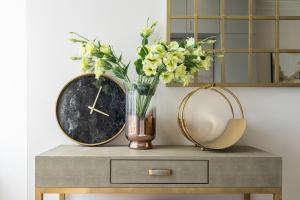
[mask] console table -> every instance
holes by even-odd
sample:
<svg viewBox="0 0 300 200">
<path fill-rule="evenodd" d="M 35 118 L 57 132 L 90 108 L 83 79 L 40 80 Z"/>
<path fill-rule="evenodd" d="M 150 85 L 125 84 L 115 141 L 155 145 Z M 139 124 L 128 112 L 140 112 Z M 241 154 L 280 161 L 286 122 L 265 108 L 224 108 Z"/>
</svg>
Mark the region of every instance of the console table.
<svg viewBox="0 0 300 200">
<path fill-rule="evenodd" d="M 262 194 L 273 194 L 275 200 L 281 200 L 282 170 L 282 158 L 277 156 L 255 148 L 247 146 L 235 146 L 223 151 L 202 151 L 196 147 L 192 146 L 156 146 L 151 150 L 132 150 L 125 146 L 87 147 L 71 145 L 63 145 L 36 156 L 35 165 L 35 172 L 36 200 L 42 200 L 45 193 L 59 193 L 59 200 L 65 200 L 65 194 L 108 193 L 181 193 L 185 194 L 198 193 L 243 193 L 245 200 L 250 200 L 253 193 Z"/>
</svg>

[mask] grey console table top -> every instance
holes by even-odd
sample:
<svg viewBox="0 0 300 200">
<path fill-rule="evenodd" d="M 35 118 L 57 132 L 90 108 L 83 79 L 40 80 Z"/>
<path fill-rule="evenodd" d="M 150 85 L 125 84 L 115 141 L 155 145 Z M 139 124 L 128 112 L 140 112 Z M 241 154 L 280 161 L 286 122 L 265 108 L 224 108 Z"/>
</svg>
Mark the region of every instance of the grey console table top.
<svg viewBox="0 0 300 200">
<path fill-rule="evenodd" d="M 36 157 L 57 156 L 74 156 L 78 157 L 85 156 L 95 157 L 128 158 L 147 158 L 151 157 L 156 158 L 166 158 L 166 156 L 177 158 L 196 158 L 196 159 L 204 157 L 275 157 L 280 157 L 271 153 L 249 146 L 234 146 L 228 149 L 220 151 L 201 151 L 200 148 L 193 146 L 185 145 L 187 146 L 156 146 L 152 149 L 148 150 L 136 150 L 130 149 L 126 146 L 109 146 L 89 147 L 77 145 L 61 145 L 50 150 L 40 154 Z"/>
<path fill-rule="evenodd" d="M 65 194 L 100 193 L 218 193 L 244 193 L 244 200 L 250 200 L 253 193 L 273 194 L 274 200 L 281 200 L 282 170 L 282 161 L 281 157 L 275 155 L 250 146 L 235 146 L 223 151 L 202 151 L 198 148 L 193 146 L 156 146 L 151 150 L 132 150 L 125 146 L 115 146 L 87 147 L 75 145 L 62 145 L 36 156 L 35 161 L 36 200 L 43 200 L 43 193 L 59 193 L 59 200 L 65 200 Z"/>
</svg>

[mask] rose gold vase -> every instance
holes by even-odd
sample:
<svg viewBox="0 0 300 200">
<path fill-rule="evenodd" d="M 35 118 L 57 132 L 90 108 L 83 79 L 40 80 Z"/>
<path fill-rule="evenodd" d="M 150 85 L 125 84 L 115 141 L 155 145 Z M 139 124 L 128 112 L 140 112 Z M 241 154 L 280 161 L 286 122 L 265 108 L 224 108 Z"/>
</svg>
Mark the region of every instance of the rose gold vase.
<svg viewBox="0 0 300 200">
<path fill-rule="evenodd" d="M 151 149 L 152 145 L 151 141 L 155 138 L 155 117 L 151 114 L 144 118 L 140 118 L 136 116 L 128 116 L 127 126 L 127 138 L 130 142 L 129 147 L 133 149 Z"/>
<path fill-rule="evenodd" d="M 155 111 L 154 100 L 153 96 L 143 96 L 139 95 L 137 91 L 133 89 L 127 91 L 126 107 L 126 116 L 127 120 L 126 127 L 126 136 L 129 141 L 129 148 L 138 150 L 151 149 L 152 145 L 151 141 L 154 140 L 156 133 L 156 120 Z M 142 100 L 148 99 L 144 105 L 141 101 Z"/>
</svg>

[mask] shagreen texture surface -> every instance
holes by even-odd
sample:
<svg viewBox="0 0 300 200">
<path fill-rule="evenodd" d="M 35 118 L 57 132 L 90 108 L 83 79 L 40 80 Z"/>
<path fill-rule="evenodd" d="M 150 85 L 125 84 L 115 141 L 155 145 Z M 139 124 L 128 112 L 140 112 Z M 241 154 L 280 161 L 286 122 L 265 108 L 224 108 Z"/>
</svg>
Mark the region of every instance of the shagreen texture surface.
<svg viewBox="0 0 300 200">
<path fill-rule="evenodd" d="M 224 151 L 203 151 L 193 146 L 156 146 L 151 150 L 142 151 L 132 150 L 125 146 L 89 147 L 63 145 L 41 154 L 36 157 L 36 187 L 175 187 L 243 187 L 254 188 L 261 187 L 274 188 L 281 187 L 282 177 L 282 162 L 281 157 L 272 154 L 249 146 L 235 146 Z M 149 170 L 167 170 L 172 173 L 162 176 L 155 176 L 149 175 Z"/>
</svg>

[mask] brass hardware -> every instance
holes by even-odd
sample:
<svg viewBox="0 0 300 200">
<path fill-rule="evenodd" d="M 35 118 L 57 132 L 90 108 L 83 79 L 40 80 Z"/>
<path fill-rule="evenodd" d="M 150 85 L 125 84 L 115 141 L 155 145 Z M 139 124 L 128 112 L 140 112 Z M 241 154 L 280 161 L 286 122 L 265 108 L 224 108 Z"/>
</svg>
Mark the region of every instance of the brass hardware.
<svg viewBox="0 0 300 200">
<path fill-rule="evenodd" d="M 170 169 L 149 169 L 148 174 L 150 176 L 170 176 L 172 174 L 172 170 Z"/>
<path fill-rule="evenodd" d="M 198 9 L 198 4 L 200 4 L 199 0 L 194 0 L 194 13 L 186 16 L 171 16 L 170 12 L 171 6 L 171 0 L 167 0 L 167 40 L 170 41 L 171 31 L 171 19 L 187 19 L 194 20 L 194 25 L 195 25 L 193 33 L 196 40 L 200 31 L 198 29 L 198 19 L 216 20 L 220 20 L 220 48 L 213 51 L 225 54 L 226 53 L 248 53 L 248 62 L 247 66 L 248 70 L 248 79 L 249 83 L 230 83 L 226 82 L 226 78 L 225 74 L 226 72 L 225 59 L 220 57 L 221 71 L 221 82 L 217 84 L 218 86 L 229 87 L 300 87 L 300 83 L 283 83 L 279 81 L 280 77 L 280 53 L 299 53 L 300 49 L 280 49 L 280 21 L 285 20 L 300 20 L 300 16 L 280 16 L 280 0 L 275 0 L 275 16 L 254 16 L 253 9 L 254 0 L 248 0 L 248 15 L 244 16 L 227 16 L 225 12 L 225 6 L 226 0 L 220 0 L 220 15 L 216 16 L 199 16 Z M 225 48 L 224 41 L 225 29 L 224 25 L 225 20 L 248 20 L 248 49 L 229 49 Z M 275 83 L 253 83 L 253 65 L 252 58 L 253 53 L 274 53 L 275 57 Z M 267 20 L 275 22 L 275 48 L 271 49 L 265 48 L 258 48 L 260 49 L 253 48 L 253 20 Z M 190 83 L 187 87 L 196 87 L 203 86 L 205 83 L 198 82 L 198 77 L 196 74 L 194 83 Z M 182 84 L 172 83 L 166 85 L 172 87 L 182 87 Z"/>
</svg>

